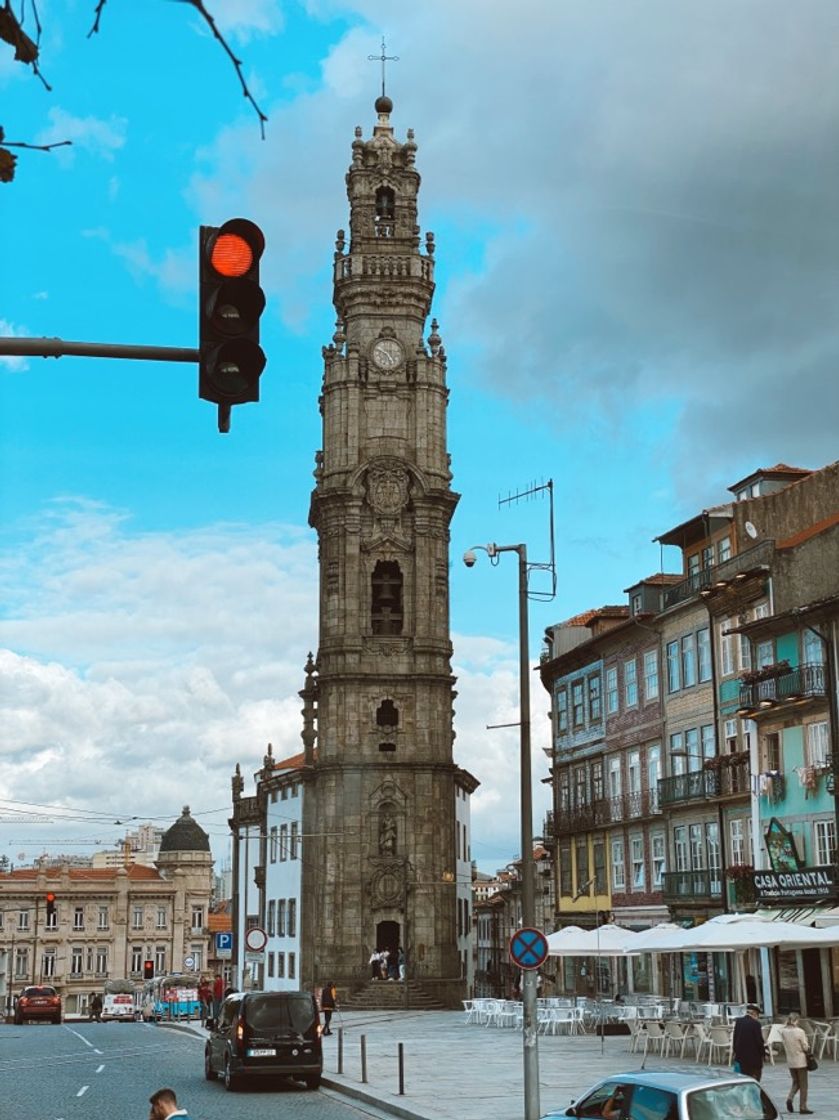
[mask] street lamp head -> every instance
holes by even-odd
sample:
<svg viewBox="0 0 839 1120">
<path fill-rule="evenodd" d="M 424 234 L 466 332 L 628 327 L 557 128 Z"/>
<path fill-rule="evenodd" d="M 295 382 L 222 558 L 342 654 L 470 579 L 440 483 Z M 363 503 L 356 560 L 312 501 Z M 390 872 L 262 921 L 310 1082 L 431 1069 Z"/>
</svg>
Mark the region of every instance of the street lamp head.
<svg viewBox="0 0 839 1120">
<path fill-rule="evenodd" d="M 477 558 L 474 550 L 470 549 L 463 554 L 463 561 L 466 567 L 470 569 L 475 566 Z"/>
</svg>

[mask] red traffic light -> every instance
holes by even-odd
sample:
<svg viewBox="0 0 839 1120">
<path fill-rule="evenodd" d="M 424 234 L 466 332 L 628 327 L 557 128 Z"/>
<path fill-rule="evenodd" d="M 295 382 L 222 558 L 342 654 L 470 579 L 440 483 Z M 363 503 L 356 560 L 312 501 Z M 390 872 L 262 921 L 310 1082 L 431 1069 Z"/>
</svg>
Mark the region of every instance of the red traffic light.
<svg viewBox="0 0 839 1120">
<path fill-rule="evenodd" d="M 150 980 L 154 979 L 154 962 L 151 960 L 145 960 L 143 967 L 143 979 Z"/>
<path fill-rule="evenodd" d="M 250 245 L 244 238 L 237 234 L 223 233 L 216 240 L 212 248 L 210 262 L 215 271 L 226 277 L 241 277 L 249 271 L 253 263 L 253 251 Z"/>
<path fill-rule="evenodd" d="M 56 899 L 55 893 L 51 892 L 47 892 L 45 898 L 48 905 L 50 905 L 54 903 Z"/>
</svg>

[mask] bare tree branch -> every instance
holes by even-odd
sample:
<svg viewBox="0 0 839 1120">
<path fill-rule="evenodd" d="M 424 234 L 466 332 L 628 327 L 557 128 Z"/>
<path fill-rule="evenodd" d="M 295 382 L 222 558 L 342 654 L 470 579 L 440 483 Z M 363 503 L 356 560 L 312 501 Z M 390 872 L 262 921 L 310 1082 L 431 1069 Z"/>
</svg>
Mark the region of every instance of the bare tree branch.
<svg viewBox="0 0 839 1120">
<path fill-rule="evenodd" d="M 5 0 L 4 4 L 0 9 L 0 38 L 15 48 L 15 59 L 26 65 L 31 65 L 34 73 L 39 79 L 47 90 L 51 92 L 51 88 L 40 70 L 38 63 L 41 27 L 34 1 L 32 3 L 33 13 L 37 29 L 37 41 L 33 41 L 23 30 L 21 22 L 24 17 L 24 7 L 21 8 L 21 21 L 17 18 L 12 9 L 10 0 Z"/>
<path fill-rule="evenodd" d="M 202 16 L 213 35 L 227 54 L 234 66 L 241 85 L 243 94 L 253 107 L 258 117 L 260 125 L 261 137 L 265 140 L 265 124 L 268 118 L 262 111 L 250 91 L 244 78 L 241 61 L 235 54 L 219 30 L 212 15 L 205 6 L 202 0 L 178 0 L 178 2 L 189 4 Z M 88 34 L 88 38 L 99 31 L 102 13 L 108 0 L 97 0 L 93 24 Z"/>
<path fill-rule="evenodd" d="M 14 147 L 32 150 L 49 151 L 55 148 L 63 146 L 72 146 L 72 140 L 63 140 L 65 141 L 55 142 L 43 145 L 32 144 L 24 142 L 16 142 L 4 141 L 0 142 L 3 147 Z"/>
</svg>

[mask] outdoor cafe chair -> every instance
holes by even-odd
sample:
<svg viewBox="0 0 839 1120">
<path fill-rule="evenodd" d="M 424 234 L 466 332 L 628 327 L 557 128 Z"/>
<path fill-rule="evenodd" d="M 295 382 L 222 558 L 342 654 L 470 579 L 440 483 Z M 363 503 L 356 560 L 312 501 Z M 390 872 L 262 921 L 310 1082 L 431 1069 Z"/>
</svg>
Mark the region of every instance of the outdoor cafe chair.
<svg viewBox="0 0 839 1120">
<path fill-rule="evenodd" d="M 768 1052 L 771 1064 L 775 1065 L 775 1047 L 779 1046 L 783 1047 L 782 1024 L 778 1023 L 773 1023 L 762 1028 L 766 1050 Z"/>
<path fill-rule="evenodd" d="M 648 1051 L 651 1047 L 654 1052 L 661 1053 L 665 1038 L 664 1031 L 661 1025 L 655 1020 L 649 1020 L 644 1023 L 641 1033 L 644 1038 L 644 1056 L 646 1057 Z"/>
<path fill-rule="evenodd" d="M 474 1023 L 477 1019 L 478 1015 L 478 1001 L 473 999 L 474 1000 L 463 1000 L 462 1002 L 465 1014 L 464 1024 L 467 1025 Z"/>
<path fill-rule="evenodd" d="M 645 1033 L 641 1023 L 635 1016 L 629 1017 L 625 1020 L 629 1029 L 630 1039 L 629 1052 L 636 1053 Z"/>
<path fill-rule="evenodd" d="M 696 1055 L 696 1062 L 701 1061 L 703 1053 L 707 1048 L 709 1052 L 709 1065 L 711 1044 L 709 1029 L 702 1020 L 696 1020 L 691 1023 L 691 1028 L 695 1039 Z"/>
<path fill-rule="evenodd" d="M 677 1046 L 679 1050 L 679 1057 L 683 1058 L 686 1044 L 691 1040 L 691 1035 L 688 1029 L 674 1020 L 669 1020 L 664 1025 L 664 1036 L 662 1056 L 667 1057 L 672 1047 L 675 1050 Z"/>
<path fill-rule="evenodd" d="M 717 1060 L 730 1065 L 732 1060 L 733 1034 L 726 1026 L 714 1025 L 709 1028 L 709 1052 L 708 1065 Z"/>
</svg>

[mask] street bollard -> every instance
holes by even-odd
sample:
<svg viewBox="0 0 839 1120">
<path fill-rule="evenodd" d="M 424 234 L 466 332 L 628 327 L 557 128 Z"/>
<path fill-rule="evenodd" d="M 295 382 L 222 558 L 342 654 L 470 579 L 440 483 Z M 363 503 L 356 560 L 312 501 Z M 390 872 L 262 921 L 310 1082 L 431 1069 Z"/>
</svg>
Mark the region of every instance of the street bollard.
<svg viewBox="0 0 839 1120">
<path fill-rule="evenodd" d="M 343 1028 L 338 1028 L 338 1045 L 337 1068 L 337 1074 L 343 1074 Z"/>
<path fill-rule="evenodd" d="M 404 1044 L 400 1042 L 398 1045 L 398 1080 L 399 1082 L 398 1095 L 404 1095 L 405 1091 L 404 1084 Z"/>
<path fill-rule="evenodd" d="M 367 1083 L 367 1067 L 366 1044 L 366 1035 L 360 1035 L 361 1057 L 361 1079 L 362 1083 Z"/>
</svg>

